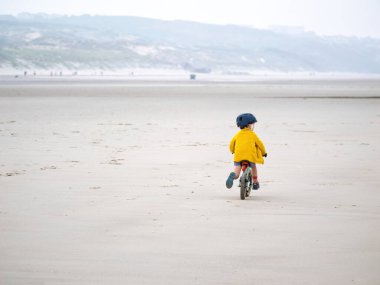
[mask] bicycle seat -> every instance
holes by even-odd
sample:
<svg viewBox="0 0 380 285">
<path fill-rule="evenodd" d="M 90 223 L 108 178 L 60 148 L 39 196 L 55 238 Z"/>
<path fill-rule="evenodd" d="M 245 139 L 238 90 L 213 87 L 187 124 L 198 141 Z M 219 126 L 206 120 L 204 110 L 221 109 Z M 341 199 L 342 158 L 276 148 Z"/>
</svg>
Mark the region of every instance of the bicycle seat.
<svg viewBox="0 0 380 285">
<path fill-rule="evenodd" d="M 241 161 L 240 163 L 242 167 L 243 172 L 246 168 L 250 166 L 250 162 L 245 160 Z"/>
</svg>

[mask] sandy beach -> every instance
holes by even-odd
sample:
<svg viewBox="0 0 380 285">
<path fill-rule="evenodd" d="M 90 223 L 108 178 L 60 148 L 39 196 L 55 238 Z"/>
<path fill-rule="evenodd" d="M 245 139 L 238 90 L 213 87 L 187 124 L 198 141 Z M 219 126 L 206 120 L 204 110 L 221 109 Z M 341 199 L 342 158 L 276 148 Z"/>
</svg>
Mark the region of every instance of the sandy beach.
<svg viewBox="0 0 380 285">
<path fill-rule="evenodd" d="M 0 84 L 0 284 L 158 284 L 301 285 L 380 284 L 380 117 L 380 80 L 287 80 L 248 82 L 125 82 L 121 81 L 53 82 L 19 82 L 11 79 Z M 244 112 L 253 112 L 258 120 L 255 130 L 267 147 L 268 157 L 263 165 L 258 168 L 261 188 L 245 201 L 240 200 L 238 186 L 226 190 L 225 181 L 232 168 L 232 156 L 228 150 L 229 141 L 238 130 L 234 122 L 237 115 Z"/>
</svg>

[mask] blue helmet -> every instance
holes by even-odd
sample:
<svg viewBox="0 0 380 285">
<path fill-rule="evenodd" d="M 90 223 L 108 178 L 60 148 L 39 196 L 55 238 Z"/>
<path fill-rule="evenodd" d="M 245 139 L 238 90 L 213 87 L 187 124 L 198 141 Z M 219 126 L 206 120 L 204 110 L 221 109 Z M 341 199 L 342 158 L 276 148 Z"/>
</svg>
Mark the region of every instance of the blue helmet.
<svg viewBox="0 0 380 285">
<path fill-rule="evenodd" d="M 245 128 L 246 127 L 250 124 L 256 123 L 257 121 L 255 117 L 255 116 L 250 113 L 243 113 L 245 114 L 240 114 L 236 119 L 237 126 L 241 128 Z"/>
</svg>

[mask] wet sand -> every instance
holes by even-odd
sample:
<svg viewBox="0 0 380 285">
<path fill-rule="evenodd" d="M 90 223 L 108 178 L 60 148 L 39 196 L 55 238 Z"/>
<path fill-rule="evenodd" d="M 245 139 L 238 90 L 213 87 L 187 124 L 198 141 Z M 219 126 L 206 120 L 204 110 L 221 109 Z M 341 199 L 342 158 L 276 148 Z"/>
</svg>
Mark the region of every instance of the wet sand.
<svg viewBox="0 0 380 285">
<path fill-rule="evenodd" d="M 380 284 L 380 181 L 378 163 L 380 159 L 380 82 L 376 80 L 336 81 L 269 81 L 252 83 L 232 82 L 107 82 L 3 83 L 0 89 L 0 284 L 325 284 Z M 228 150 L 229 141 L 236 132 L 235 117 L 241 112 L 253 112 L 258 120 L 255 130 L 269 150 L 265 165 L 259 167 L 260 190 L 244 201 L 239 200 L 239 188 L 225 189 L 225 180 L 232 167 L 232 157 Z"/>
</svg>

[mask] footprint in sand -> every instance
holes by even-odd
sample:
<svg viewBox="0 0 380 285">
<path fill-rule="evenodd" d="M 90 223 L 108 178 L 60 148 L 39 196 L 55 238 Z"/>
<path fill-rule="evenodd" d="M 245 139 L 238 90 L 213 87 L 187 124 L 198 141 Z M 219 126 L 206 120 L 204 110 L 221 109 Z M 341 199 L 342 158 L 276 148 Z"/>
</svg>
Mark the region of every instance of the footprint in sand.
<svg viewBox="0 0 380 285">
<path fill-rule="evenodd" d="M 48 166 L 40 168 L 40 170 L 56 169 L 58 168 L 55 166 Z"/>
<path fill-rule="evenodd" d="M 97 190 L 102 188 L 99 186 L 92 186 L 94 187 L 89 187 L 89 189 L 93 190 Z"/>
<path fill-rule="evenodd" d="M 25 170 L 21 171 L 23 172 L 17 171 L 7 172 L 3 174 L 0 173 L 0 176 L 4 176 L 8 177 L 11 176 L 20 175 L 25 173 Z"/>
<path fill-rule="evenodd" d="M 166 188 L 175 188 L 180 186 L 178 185 L 174 185 L 176 184 L 172 185 L 162 185 L 159 187 Z"/>
<path fill-rule="evenodd" d="M 122 165 L 121 161 L 124 161 L 124 159 L 113 159 L 109 161 L 108 164 L 117 165 Z"/>
</svg>

